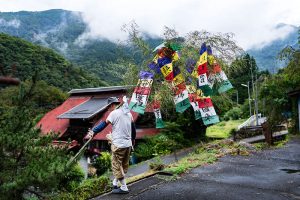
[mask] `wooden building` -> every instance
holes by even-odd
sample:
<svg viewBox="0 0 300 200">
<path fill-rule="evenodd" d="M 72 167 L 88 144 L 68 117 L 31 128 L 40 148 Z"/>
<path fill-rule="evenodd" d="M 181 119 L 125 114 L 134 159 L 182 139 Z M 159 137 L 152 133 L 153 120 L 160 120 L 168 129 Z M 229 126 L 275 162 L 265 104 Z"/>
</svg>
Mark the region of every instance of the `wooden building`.
<svg viewBox="0 0 300 200">
<path fill-rule="evenodd" d="M 110 87 L 91 88 L 81 89 L 74 89 L 69 92 L 70 96 L 63 104 L 54 109 L 49 112 L 38 122 L 37 126 L 41 128 L 42 134 L 47 134 L 50 132 L 54 132 L 58 134 L 58 140 L 54 143 L 67 143 L 67 141 L 72 141 L 72 148 L 79 148 L 84 142 L 84 138 L 86 135 L 89 128 L 92 128 L 102 120 L 105 120 L 109 114 L 107 100 L 110 97 L 117 97 L 121 99 L 131 87 L 129 86 L 114 86 Z M 136 123 L 137 131 L 137 142 L 147 136 L 152 136 L 159 133 L 159 130 L 155 128 L 155 118 L 153 113 L 145 113 L 145 115 L 140 115 L 134 112 L 131 112 Z M 99 153 L 109 148 L 106 135 L 111 132 L 112 127 L 109 125 L 101 132 L 94 136 L 93 140 L 90 145 L 90 151 L 94 153 Z"/>
</svg>

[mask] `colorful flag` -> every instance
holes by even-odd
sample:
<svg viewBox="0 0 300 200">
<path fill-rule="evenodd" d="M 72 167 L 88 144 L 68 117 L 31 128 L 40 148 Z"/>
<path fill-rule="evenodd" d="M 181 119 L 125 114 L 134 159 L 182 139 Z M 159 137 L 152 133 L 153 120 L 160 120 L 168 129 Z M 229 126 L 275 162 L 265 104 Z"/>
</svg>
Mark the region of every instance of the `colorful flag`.
<svg viewBox="0 0 300 200">
<path fill-rule="evenodd" d="M 224 71 L 221 70 L 219 73 L 216 73 L 216 78 L 220 83 L 220 85 L 218 89 L 218 92 L 221 93 L 225 92 L 233 88 L 232 84 L 231 84 L 226 75 L 224 72 Z"/>
<path fill-rule="evenodd" d="M 180 112 L 181 113 L 183 112 L 191 106 L 189 99 L 189 97 L 188 92 L 186 88 L 185 83 L 183 83 L 178 85 L 174 87 L 175 92 L 175 96 L 173 97 L 176 109 L 176 112 Z"/>
<path fill-rule="evenodd" d="M 140 75 L 140 78 L 136 87 L 132 95 L 132 97 L 129 105 L 129 109 L 133 110 L 135 112 L 142 114 L 144 114 L 148 99 L 148 98 L 150 94 L 151 88 L 153 81 L 153 74 L 149 72 L 143 71 L 141 71 L 139 75 Z"/>
<path fill-rule="evenodd" d="M 213 65 L 213 70 L 211 74 L 215 74 L 213 76 L 213 80 L 211 77 L 211 82 L 216 80 L 219 84 L 218 84 L 219 86 L 217 90 L 218 90 L 218 93 L 223 93 L 233 88 L 232 84 L 231 84 L 223 70 L 221 68 L 212 54 L 212 50 L 210 46 L 207 47 L 208 55 L 208 62 L 212 67 Z M 212 84 L 211 84 L 212 86 L 214 85 Z"/>
<path fill-rule="evenodd" d="M 197 66 L 197 70 L 198 86 L 203 92 L 205 96 L 208 96 L 212 94 L 213 92 L 208 81 L 208 76 L 207 59 L 207 48 L 205 43 L 204 42 L 201 46 L 200 51 L 200 57 L 197 63 L 198 67 Z M 194 70 L 194 77 L 196 73 Z"/>
<path fill-rule="evenodd" d="M 160 109 L 160 105 L 159 101 L 155 101 L 153 105 L 153 111 L 155 115 L 156 121 L 156 128 L 163 128 L 165 127 L 164 122 L 163 122 L 161 113 Z"/>
<path fill-rule="evenodd" d="M 198 100 L 198 106 L 199 104 L 200 111 L 202 118 L 204 124 L 207 125 L 217 123 L 219 122 L 219 118 L 215 111 L 215 110 L 212 103 L 211 98 L 207 97 L 208 98 L 202 98 Z"/>
<path fill-rule="evenodd" d="M 185 80 L 184 76 L 183 75 L 178 67 L 175 67 L 173 71 L 173 75 L 174 77 L 172 82 L 174 86 L 176 86 L 183 83 Z"/>
<path fill-rule="evenodd" d="M 196 90 L 190 89 L 188 89 L 189 95 L 190 104 L 192 105 L 194 111 L 195 117 L 196 120 L 200 119 L 202 117 L 201 114 L 199 105 L 198 101 L 198 97 L 195 91 Z M 187 88 L 194 87 L 190 85 L 191 86 L 187 86 Z"/>
</svg>

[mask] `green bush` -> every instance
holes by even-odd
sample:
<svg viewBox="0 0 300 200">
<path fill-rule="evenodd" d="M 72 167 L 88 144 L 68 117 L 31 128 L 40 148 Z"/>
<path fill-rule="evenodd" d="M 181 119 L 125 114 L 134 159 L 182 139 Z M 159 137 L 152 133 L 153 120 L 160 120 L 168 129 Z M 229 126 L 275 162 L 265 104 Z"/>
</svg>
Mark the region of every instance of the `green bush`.
<svg viewBox="0 0 300 200">
<path fill-rule="evenodd" d="M 96 168 L 97 172 L 96 172 L 98 176 L 101 175 L 102 175 L 106 172 L 111 168 L 111 156 L 109 152 L 102 152 L 100 156 L 96 159 L 94 164 L 92 165 Z"/>
<path fill-rule="evenodd" d="M 139 161 L 149 159 L 157 155 L 162 155 L 170 153 L 175 150 L 181 148 L 186 144 L 188 143 L 186 139 L 184 138 L 184 134 L 182 130 L 181 131 L 180 126 L 173 122 L 166 122 L 166 127 L 162 130 L 160 134 L 157 135 L 152 137 L 146 138 L 145 139 L 144 143 L 139 144 L 136 148 L 135 153 L 135 154 Z"/>
<path fill-rule="evenodd" d="M 242 118 L 243 114 L 242 109 L 239 107 L 233 107 L 232 109 L 226 112 L 224 116 L 224 120 L 228 121 L 229 120 L 236 120 Z"/>
<path fill-rule="evenodd" d="M 152 143 L 150 141 L 151 139 L 150 138 L 146 138 L 146 141 L 144 143 L 140 143 L 135 149 L 135 152 L 134 153 L 138 161 L 139 162 L 145 160 L 146 160 L 153 157 L 154 152 L 153 150 Z"/>
<path fill-rule="evenodd" d="M 81 184 L 80 183 L 84 180 L 84 173 L 80 165 L 76 164 L 77 165 L 73 165 L 66 173 L 60 184 L 61 188 L 63 188 L 67 190 L 68 191 L 72 191 L 77 187 Z"/>
<path fill-rule="evenodd" d="M 50 199 L 53 200 L 84 200 L 89 199 L 93 197 L 97 196 L 107 191 L 110 187 L 110 181 L 108 177 L 102 176 L 98 178 L 88 179 L 82 182 L 82 184 L 81 184 L 71 192 L 69 193 L 65 192 L 58 195 Z"/>
</svg>

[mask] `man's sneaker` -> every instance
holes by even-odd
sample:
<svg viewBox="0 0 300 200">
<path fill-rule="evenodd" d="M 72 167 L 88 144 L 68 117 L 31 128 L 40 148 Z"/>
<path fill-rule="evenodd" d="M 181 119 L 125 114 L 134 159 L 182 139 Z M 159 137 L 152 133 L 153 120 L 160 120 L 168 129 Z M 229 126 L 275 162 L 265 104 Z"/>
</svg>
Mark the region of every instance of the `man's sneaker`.
<svg viewBox="0 0 300 200">
<path fill-rule="evenodd" d="M 112 185 L 112 189 L 117 189 L 120 188 L 116 185 Z"/>
<path fill-rule="evenodd" d="M 112 192 L 114 194 L 128 194 L 129 193 L 128 189 L 127 191 L 123 190 L 120 188 L 116 189 L 113 189 Z"/>
</svg>

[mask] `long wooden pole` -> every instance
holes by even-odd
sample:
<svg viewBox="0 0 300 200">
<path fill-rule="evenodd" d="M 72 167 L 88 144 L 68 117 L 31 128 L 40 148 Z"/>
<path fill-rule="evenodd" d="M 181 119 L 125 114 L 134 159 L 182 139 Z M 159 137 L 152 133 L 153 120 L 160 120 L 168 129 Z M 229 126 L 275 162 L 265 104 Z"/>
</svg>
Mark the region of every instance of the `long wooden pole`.
<svg viewBox="0 0 300 200">
<path fill-rule="evenodd" d="M 68 167 L 78 158 L 85 148 L 91 141 L 93 138 L 94 137 L 90 137 L 89 139 L 82 147 L 77 153 L 77 154 L 70 159 L 66 165 Z"/>
</svg>

